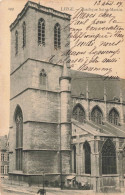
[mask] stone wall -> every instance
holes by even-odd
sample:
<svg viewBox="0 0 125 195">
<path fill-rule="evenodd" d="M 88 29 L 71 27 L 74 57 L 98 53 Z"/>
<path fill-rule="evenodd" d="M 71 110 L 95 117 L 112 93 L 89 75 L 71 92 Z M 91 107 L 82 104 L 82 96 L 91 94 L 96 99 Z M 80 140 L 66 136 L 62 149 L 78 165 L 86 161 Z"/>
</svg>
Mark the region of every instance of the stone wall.
<svg viewBox="0 0 125 195">
<path fill-rule="evenodd" d="M 11 64 L 12 64 L 11 68 L 11 72 L 13 71 L 23 63 L 29 58 L 40 60 L 48 62 L 51 57 L 55 56 L 53 59 L 53 63 L 59 64 L 63 64 L 63 61 L 65 57 L 66 56 L 61 54 L 64 54 L 69 49 L 69 45 L 68 47 L 64 46 L 69 42 L 69 36 L 68 38 L 69 32 L 69 21 L 64 19 L 47 14 L 46 13 L 37 11 L 33 9 L 28 9 L 28 10 L 23 17 L 17 24 L 11 33 Z M 38 43 L 38 20 L 42 17 L 45 21 L 45 46 L 39 46 Z M 54 47 L 54 24 L 59 23 L 61 27 L 61 50 L 55 50 Z M 25 20 L 26 26 L 26 47 L 23 48 L 22 45 L 23 44 L 22 25 Z M 15 55 L 15 35 L 17 29 L 19 38 L 18 42 L 18 46 L 19 46 L 17 55 Z M 62 62 L 58 61 L 62 60 Z"/>
</svg>

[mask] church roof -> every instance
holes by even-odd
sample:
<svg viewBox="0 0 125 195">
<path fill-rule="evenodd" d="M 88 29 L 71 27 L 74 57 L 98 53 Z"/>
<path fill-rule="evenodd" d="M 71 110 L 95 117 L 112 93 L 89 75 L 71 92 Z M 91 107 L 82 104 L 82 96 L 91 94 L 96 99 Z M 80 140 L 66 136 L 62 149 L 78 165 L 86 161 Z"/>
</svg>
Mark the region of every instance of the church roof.
<svg viewBox="0 0 125 195">
<path fill-rule="evenodd" d="M 83 130 L 95 136 L 110 137 L 122 137 L 122 138 L 124 137 L 125 139 L 125 134 L 123 125 L 122 127 L 117 126 L 117 127 L 107 122 L 104 123 L 104 125 L 95 124 L 95 123 L 91 121 L 86 121 L 86 119 L 84 123 L 81 123 L 73 119 L 72 118 L 72 123 Z"/>
<path fill-rule="evenodd" d="M 89 95 L 89 99 L 102 100 L 104 100 L 104 85 L 105 87 L 107 97 L 107 101 L 114 102 L 119 102 L 120 100 L 120 90 L 122 91 L 123 101 L 125 104 L 125 79 L 117 79 L 107 78 L 103 76 L 95 74 L 71 70 L 71 78 L 72 76 L 71 85 L 71 92 L 72 96 L 76 97 L 80 97 L 80 93 L 81 94 L 86 98 L 86 87 L 88 84 Z"/>
<path fill-rule="evenodd" d="M 105 131 L 103 134 L 100 130 L 100 128 L 93 126 L 86 122 L 84 123 L 80 123 L 80 122 L 73 119 L 72 118 L 72 123 L 79 128 L 80 128 L 85 131 L 94 136 L 106 136 Z M 110 136 L 112 136 L 111 133 Z"/>
</svg>

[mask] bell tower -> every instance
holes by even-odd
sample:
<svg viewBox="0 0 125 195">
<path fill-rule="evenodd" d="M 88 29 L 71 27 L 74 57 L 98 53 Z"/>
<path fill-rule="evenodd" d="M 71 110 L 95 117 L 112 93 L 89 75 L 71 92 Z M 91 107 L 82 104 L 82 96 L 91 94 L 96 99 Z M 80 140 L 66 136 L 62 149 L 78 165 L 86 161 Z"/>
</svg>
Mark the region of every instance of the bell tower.
<svg viewBox="0 0 125 195">
<path fill-rule="evenodd" d="M 69 87 L 70 79 L 66 72 L 66 63 L 63 67 L 63 62 L 67 56 L 65 56 L 67 50 L 69 50 L 69 44 L 67 45 L 69 41 L 69 33 L 70 15 L 51 9 L 30 1 L 28 1 L 21 12 L 10 26 L 11 36 L 11 69 L 10 78 L 11 82 L 10 115 L 10 175 L 11 179 L 19 180 L 26 179 L 25 175 L 28 175 L 29 179 L 34 183 L 42 179 L 44 171 L 47 180 L 51 180 L 55 181 L 60 179 L 60 157 L 59 153 L 60 149 L 60 143 L 61 143 L 63 162 L 63 171 L 68 174 L 70 171 L 70 159 L 69 155 L 70 145 L 70 123 L 69 112 L 66 107 L 68 106 L 70 95 L 70 91 Z M 20 133 L 20 128 L 22 133 L 21 136 L 21 150 L 17 146 L 17 138 Z M 22 119 L 19 125 L 16 120 L 19 113 L 16 112 L 20 110 Z M 17 171 L 16 163 L 20 165 Z M 60 140 L 60 133 L 61 131 L 62 140 Z M 64 116 L 66 113 L 66 119 Z"/>
</svg>

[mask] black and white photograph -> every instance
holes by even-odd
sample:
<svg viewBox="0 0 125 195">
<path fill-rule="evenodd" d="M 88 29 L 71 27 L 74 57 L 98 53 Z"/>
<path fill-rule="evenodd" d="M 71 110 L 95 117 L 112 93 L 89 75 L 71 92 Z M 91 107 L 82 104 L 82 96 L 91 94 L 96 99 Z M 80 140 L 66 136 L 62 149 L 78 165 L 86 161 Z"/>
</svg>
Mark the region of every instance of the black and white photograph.
<svg viewBox="0 0 125 195">
<path fill-rule="evenodd" d="M 0 195 L 90 195 L 116 194 L 125 195 L 125 37 L 125 0 L 119 0 L 22 0 L 0 0 L 0 14 L 1 18 L 0 23 L 1 34 L 0 39 Z"/>
</svg>

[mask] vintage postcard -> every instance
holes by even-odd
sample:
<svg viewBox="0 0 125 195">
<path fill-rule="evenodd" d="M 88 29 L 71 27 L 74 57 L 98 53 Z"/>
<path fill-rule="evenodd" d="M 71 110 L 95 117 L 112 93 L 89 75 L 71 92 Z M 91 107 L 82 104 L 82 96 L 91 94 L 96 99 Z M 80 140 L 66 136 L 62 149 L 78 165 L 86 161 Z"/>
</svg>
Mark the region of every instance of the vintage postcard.
<svg viewBox="0 0 125 195">
<path fill-rule="evenodd" d="M 42 0 L 0 0 L 0 14 L 1 18 L 0 23 L 1 34 L 0 39 L 0 175 L 1 179 L 0 190 L 0 194 L 4 195 L 13 194 L 41 194 L 52 195 L 56 194 L 60 195 L 65 194 L 79 195 L 112 193 L 113 194 L 125 194 L 125 19 L 125 0 L 119 0 Z"/>
</svg>

